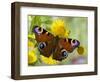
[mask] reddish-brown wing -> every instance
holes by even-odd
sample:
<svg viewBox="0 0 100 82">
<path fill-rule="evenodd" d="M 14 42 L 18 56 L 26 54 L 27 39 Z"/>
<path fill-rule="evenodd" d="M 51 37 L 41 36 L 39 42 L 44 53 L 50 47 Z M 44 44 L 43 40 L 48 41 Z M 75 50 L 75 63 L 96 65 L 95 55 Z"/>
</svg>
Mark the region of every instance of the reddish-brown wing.
<svg viewBox="0 0 100 82">
<path fill-rule="evenodd" d="M 38 42 L 38 48 L 41 54 L 47 57 L 48 57 L 52 54 L 53 50 L 55 47 L 54 42 L 53 44 L 54 36 L 50 33 L 48 32 L 44 29 L 40 27 L 36 26 L 35 26 L 33 30 L 35 34 L 36 41 Z"/>
<path fill-rule="evenodd" d="M 54 52 L 53 54 L 53 58 L 59 61 L 61 61 L 67 57 L 69 55 L 67 54 L 73 52 L 73 50 L 80 45 L 80 42 L 78 40 L 67 38 L 68 39 L 62 38 L 61 38 L 59 39 Z"/>
</svg>

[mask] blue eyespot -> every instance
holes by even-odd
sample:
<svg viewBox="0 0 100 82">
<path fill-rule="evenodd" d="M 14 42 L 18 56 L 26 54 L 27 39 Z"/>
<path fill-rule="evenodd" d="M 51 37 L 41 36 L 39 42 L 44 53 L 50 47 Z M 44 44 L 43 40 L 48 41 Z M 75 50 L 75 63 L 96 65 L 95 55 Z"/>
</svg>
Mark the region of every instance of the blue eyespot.
<svg viewBox="0 0 100 82">
<path fill-rule="evenodd" d="M 63 57 L 67 57 L 68 55 L 68 53 L 64 48 L 61 52 L 61 53 Z"/>
<path fill-rule="evenodd" d="M 40 50 L 41 49 L 42 49 L 46 47 L 46 43 L 44 42 L 40 42 L 38 46 Z"/>
</svg>

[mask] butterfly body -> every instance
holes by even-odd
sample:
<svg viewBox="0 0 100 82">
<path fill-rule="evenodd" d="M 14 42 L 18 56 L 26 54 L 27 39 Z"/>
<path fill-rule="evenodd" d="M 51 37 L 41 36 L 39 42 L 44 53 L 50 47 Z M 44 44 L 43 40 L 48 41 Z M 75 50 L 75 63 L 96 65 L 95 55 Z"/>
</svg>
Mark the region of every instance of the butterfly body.
<svg viewBox="0 0 100 82">
<path fill-rule="evenodd" d="M 53 60 L 54 59 L 60 61 L 61 61 L 66 58 L 67 58 L 68 54 L 69 53 L 73 52 L 74 49 L 80 45 L 80 42 L 78 40 L 74 40 L 69 38 L 59 38 L 58 36 L 54 37 L 53 34 L 50 33 L 44 29 L 38 26 L 35 26 L 33 30 L 33 31 L 35 34 L 36 40 L 38 44 L 38 48 L 41 54 L 46 57 L 50 57 L 52 53 Z"/>
</svg>

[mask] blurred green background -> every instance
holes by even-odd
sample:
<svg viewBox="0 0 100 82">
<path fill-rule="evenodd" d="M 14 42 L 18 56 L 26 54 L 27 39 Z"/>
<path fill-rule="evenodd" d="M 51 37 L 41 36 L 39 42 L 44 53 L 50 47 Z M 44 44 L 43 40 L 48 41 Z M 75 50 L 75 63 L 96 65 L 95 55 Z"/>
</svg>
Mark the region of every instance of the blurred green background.
<svg viewBox="0 0 100 82">
<path fill-rule="evenodd" d="M 74 39 L 76 39 L 80 41 L 80 45 L 84 48 L 84 53 L 80 55 L 77 53 L 77 50 L 74 50 L 73 53 L 70 53 L 68 58 L 61 62 L 60 65 L 66 64 L 70 65 L 68 64 L 85 64 L 87 63 L 88 55 L 88 27 L 87 29 L 88 22 L 88 18 L 84 17 L 69 17 L 65 16 L 67 17 L 53 16 L 37 16 L 29 15 L 28 18 L 28 35 L 34 35 L 34 33 L 32 33 L 33 26 L 36 25 L 43 27 L 48 31 L 50 31 L 51 23 L 52 25 L 53 20 L 58 19 L 60 19 L 64 21 L 65 23 L 65 27 L 67 27 L 70 31 L 70 35 L 67 37 Z M 46 65 L 48 64 L 44 64 L 40 59 L 39 56 L 40 54 L 38 50 L 37 49 L 36 55 L 38 56 L 38 60 L 33 64 L 30 65 L 33 66 L 41 66 Z M 35 43 L 37 42 L 33 39 L 28 38 L 28 40 L 30 40 L 34 43 Z"/>
</svg>

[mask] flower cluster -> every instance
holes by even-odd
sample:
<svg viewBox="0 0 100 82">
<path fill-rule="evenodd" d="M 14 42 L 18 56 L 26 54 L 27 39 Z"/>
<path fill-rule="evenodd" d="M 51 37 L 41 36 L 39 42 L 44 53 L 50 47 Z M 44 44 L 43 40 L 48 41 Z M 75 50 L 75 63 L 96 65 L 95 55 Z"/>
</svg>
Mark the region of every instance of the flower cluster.
<svg viewBox="0 0 100 82">
<path fill-rule="evenodd" d="M 51 26 L 51 32 L 52 32 L 54 36 L 64 37 L 68 37 L 70 32 L 66 26 L 65 28 L 65 24 L 64 21 L 60 19 L 55 19 L 57 20 L 54 20 Z M 66 28 L 67 28 L 67 29 L 66 30 Z"/>
<path fill-rule="evenodd" d="M 34 46 L 35 44 L 31 41 L 29 39 L 28 44 L 28 64 L 34 64 L 37 60 L 37 56 L 35 52 L 35 47 Z M 30 38 L 29 35 L 28 38 Z M 32 37 L 32 36 L 31 35 L 31 37 Z"/>
<path fill-rule="evenodd" d="M 43 63 L 52 65 L 60 63 L 59 62 L 59 61 L 54 60 L 52 57 L 52 54 L 49 58 L 42 55 L 41 54 L 41 59 L 43 62 Z"/>
<path fill-rule="evenodd" d="M 33 64 L 37 61 L 37 57 L 34 51 L 29 51 L 28 54 L 28 64 Z"/>
</svg>

